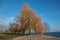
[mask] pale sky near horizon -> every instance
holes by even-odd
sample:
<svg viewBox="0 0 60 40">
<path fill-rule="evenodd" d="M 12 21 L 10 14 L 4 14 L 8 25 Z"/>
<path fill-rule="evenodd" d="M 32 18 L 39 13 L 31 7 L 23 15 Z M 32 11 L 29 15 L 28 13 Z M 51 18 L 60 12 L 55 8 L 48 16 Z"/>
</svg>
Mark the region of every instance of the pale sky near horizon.
<svg viewBox="0 0 60 40">
<path fill-rule="evenodd" d="M 51 31 L 60 31 L 60 0 L 0 0 L 0 24 L 8 25 L 9 23 L 14 21 L 14 19 L 18 13 L 19 14 L 21 11 L 22 5 L 26 2 L 36 13 L 40 18 L 41 16 L 42 21 L 48 23 L 50 25 L 51 29 Z"/>
</svg>

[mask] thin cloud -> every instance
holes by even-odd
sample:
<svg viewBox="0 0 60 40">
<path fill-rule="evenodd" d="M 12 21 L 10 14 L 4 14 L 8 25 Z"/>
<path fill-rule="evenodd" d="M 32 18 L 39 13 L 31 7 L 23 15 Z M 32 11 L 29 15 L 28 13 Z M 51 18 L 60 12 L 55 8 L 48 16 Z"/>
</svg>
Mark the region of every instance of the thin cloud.
<svg viewBox="0 0 60 40">
<path fill-rule="evenodd" d="M 0 26 L 0 28 L 1 30 L 3 26 L 3 30 L 4 29 L 8 29 L 9 27 L 9 23 L 15 22 L 14 21 L 15 18 L 13 17 L 8 17 L 4 19 L 0 19 L 0 23 L 2 26 Z"/>
<path fill-rule="evenodd" d="M 14 22 L 14 17 L 8 17 L 5 19 L 5 23 L 8 23 L 6 24 Z"/>
<path fill-rule="evenodd" d="M 57 26 L 56 28 L 56 26 L 50 30 L 53 32 L 60 32 L 60 26 Z"/>
<path fill-rule="evenodd" d="M 3 24 L 8 25 L 10 23 L 14 22 L 14 19 L 16 18 L 12 17 L 8 17 L 4 19 L 2 19 L 0 20 L 0 24 Z"/>
</svg>

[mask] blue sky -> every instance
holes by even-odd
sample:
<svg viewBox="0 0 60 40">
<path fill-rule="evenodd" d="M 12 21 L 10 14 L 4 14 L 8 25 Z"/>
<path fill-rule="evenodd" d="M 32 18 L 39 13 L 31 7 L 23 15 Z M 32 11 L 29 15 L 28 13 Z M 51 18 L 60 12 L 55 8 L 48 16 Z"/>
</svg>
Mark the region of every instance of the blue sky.
<svg viewBox="0 0 60 40">
<path fill-rule="evenodd" d="M 13 22 L 15 17 L 16 17 L 16 15 L 20 13 L 23 5 L 25 2 L 34 10 L 39 17 L 41 17 L 42 21 L 48 23 L 50 25 L 51 29 L 51 31 L 60 31 L 60 0 L 0 0 L 0 24 L 8 25 L 8 23 Z"/>
</svg>

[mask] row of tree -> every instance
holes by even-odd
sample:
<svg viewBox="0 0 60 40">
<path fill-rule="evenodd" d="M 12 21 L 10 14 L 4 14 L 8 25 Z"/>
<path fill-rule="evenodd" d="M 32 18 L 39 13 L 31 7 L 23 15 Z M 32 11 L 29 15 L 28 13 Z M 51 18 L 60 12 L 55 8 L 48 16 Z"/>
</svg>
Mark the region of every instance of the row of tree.
<svg viewBox="0 0 60 40">
<path fill-rule="evenodd" d="M 19 32 L 21 32 L 19 33 L 25 34 L 26 30 L 28 30 L 30 35 L 31 33 L 31 31 L 34 30 L 36 34 L 37 33 L 38 33 L 42 34 L 46 32 L 46 29 L 43 24 L 41 18 L 38 17 L 32 9 L 28 7 L 29 6 L 25 4 L 22 9 L 21 14 L 17 15 L 16 20 L 16 22 L 15 23 L 11 23 L 10 26 L 9 30 L 12 32 L 16 32 L 14 33 Z"/>
</svg>

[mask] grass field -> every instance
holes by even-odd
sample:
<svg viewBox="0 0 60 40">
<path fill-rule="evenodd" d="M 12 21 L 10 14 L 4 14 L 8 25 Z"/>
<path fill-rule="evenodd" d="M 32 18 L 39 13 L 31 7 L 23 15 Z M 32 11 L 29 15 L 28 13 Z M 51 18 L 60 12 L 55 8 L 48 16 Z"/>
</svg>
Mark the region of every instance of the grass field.
<svg viewBox="0 0 60 40">
<path fill-rule="evenodd" d="M 25 36 L 24 35 L 16 33 L 3 33 L 5 34 L 0 34 L 0 39 L 10 39 L 21 36 Z"/>
<path fill-rule="evenodd" d="M 0 35 L 0 39 L 6 40 L 15 38 L 16 37 L 24 36 L 28 36 L 30 34 L 25 34 L 25 35 L 18 33 L 1 33 Z M 31 35 L 33 35 L 32 33 Z"/>
</svg>

